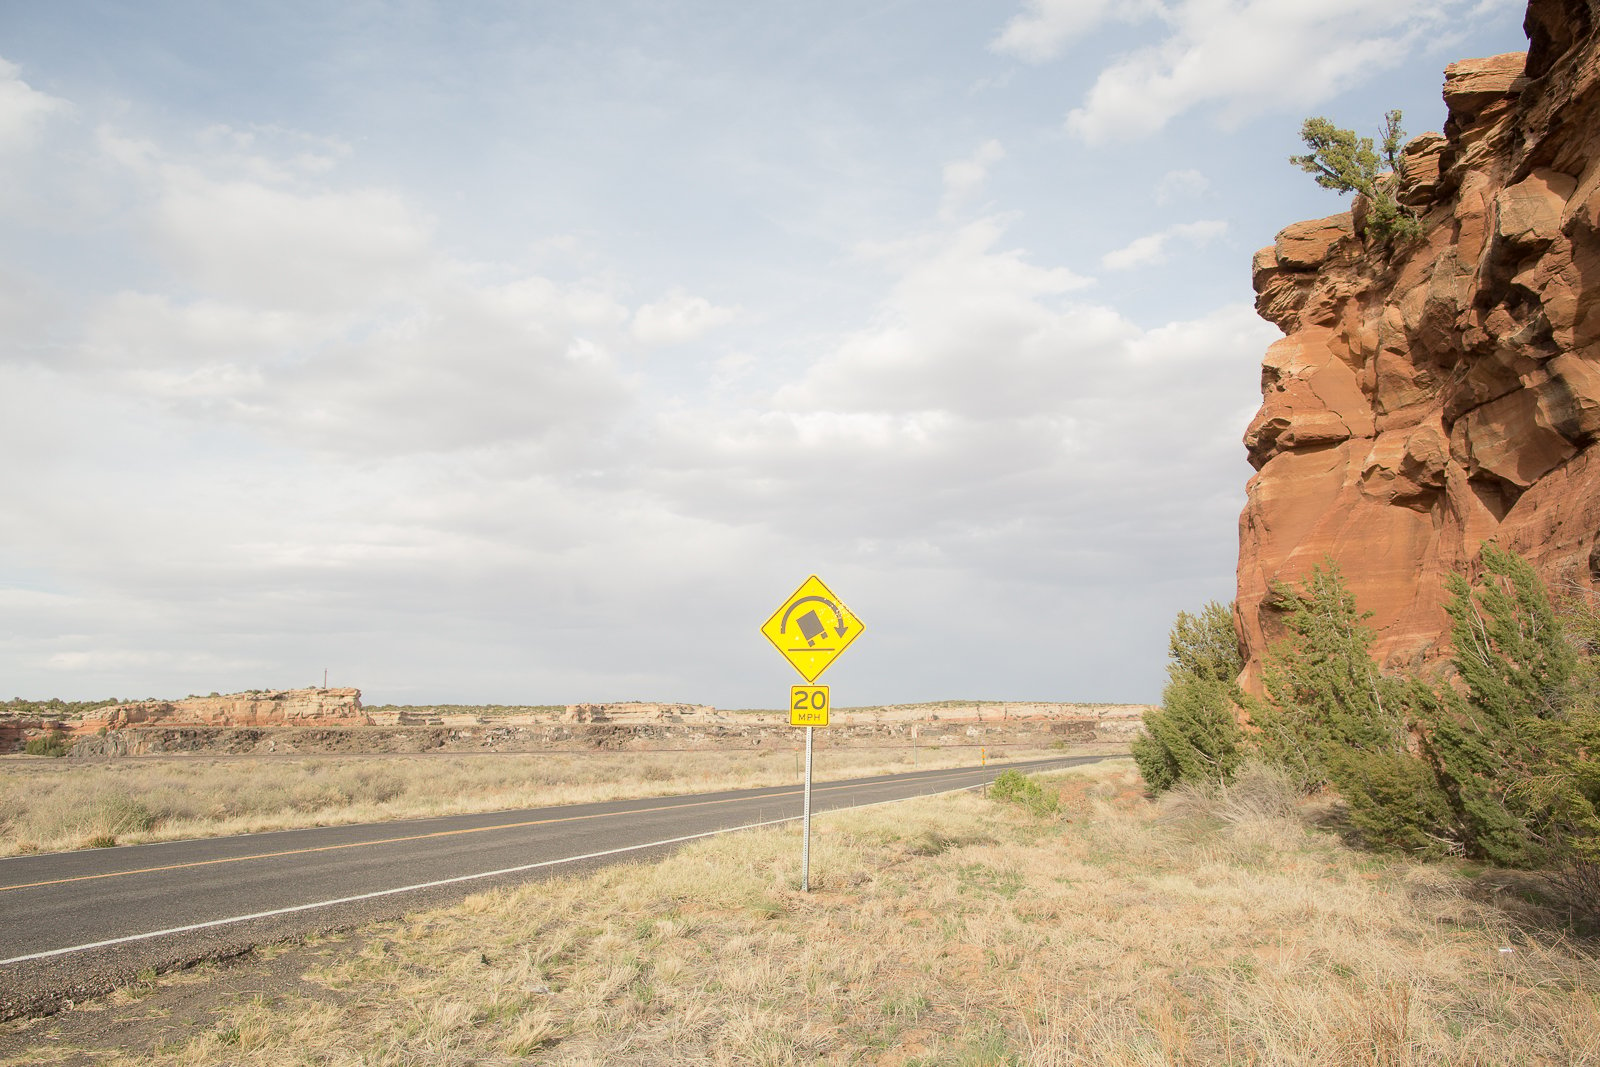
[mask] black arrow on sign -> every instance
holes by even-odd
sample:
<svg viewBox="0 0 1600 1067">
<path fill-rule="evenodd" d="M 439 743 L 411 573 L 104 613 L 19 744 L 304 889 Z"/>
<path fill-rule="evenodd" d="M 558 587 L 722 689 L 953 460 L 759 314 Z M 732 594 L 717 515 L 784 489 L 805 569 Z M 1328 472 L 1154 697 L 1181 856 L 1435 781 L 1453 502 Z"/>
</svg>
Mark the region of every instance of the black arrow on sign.
<svg viewBox="0 0 1600 1067">
<path fill-rule="evenodd" d="M 848 627 L 845 622 L 840 607 L 833 602 L 824 597 L 816 595 L 809 595 L 797 599 L 788 606 L 780 623 L 780 634 L 785 632 L 790 615 L 802 604 L 813 601 L 827 605 L 834 613 L 837 621 L 836 634 L 842 638 L 848 631 Z"/>
</svg>

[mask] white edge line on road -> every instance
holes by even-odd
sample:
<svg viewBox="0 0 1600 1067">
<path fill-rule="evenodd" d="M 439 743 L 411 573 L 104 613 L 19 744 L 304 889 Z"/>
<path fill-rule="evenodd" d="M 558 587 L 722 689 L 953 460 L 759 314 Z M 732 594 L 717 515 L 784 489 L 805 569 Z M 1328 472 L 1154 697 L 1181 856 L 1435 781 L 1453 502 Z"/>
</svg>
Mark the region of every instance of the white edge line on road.
<svg viewBox="0 0 1600 1067">
<path fill-rule="evenodd" d="M 63 955 L 131 942 L 338 905 L 502 875 L 517 873 L 555 865 L 593 859 L 654 847 L 684 842 L 713 835 L 794 821 L 799 817 L 779 819 L 575 856 L 466 875 L 339 898 L 225 918 L 46 951 L 0 960 L 0 966 Z"/>
<path fill-rule="evenodd" d="M 225 918 L 46 951 L 0 960 L 0 966 L 65 955 L 121 944 L 349 903 L 392 895 L 604 857 L 751 829 L 799 821 L 802 816 L 792 816 L 602 851 L 382 890 L 356 895 Z M 834 811 L 848 811 L 980 788 L 983 783 L 945 791 L 836 809 L 818 814 L 828 814 Z"/>
</svg>

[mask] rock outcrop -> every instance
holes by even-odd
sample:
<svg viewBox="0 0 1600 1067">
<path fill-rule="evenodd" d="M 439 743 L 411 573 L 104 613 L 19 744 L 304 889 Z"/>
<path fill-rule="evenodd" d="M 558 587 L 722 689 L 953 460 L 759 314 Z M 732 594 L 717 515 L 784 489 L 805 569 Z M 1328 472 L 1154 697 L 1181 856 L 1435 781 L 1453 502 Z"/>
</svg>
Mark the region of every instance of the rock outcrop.
<svg viewBox="0 0 1600 1067">
<path fill-rule="evenodd" d="M 505 752 L 532 753 L 702 751 L 793 751 L 804 736 L 778 715 L 738 715 L 717 722 L 566 722 L 506 723 L 443 726 L 297 727 L 245 727 L 149 726 L 78 737 L 68 757 L 86 759 L 155 755 L 331 755 L 356 753 Z M 1099 721 L 1092 718 L 888 721 L 842 718 L 818 732 L 817 744 L 825 748 L 970 749 L 975 760 L 981 747 L 997 758 L 1009 751 L 1086 744 L 1125 745 L 1139 728 L 1138 718 L 1108 718 Z"/>
<path fill-rule="evenodd" d="M 701 705 L 626 702 L 602 704 L 578 704 L 566 706 L 562 722 L 625 722 L 629 723 L 694 721 L 714 714 L 715 708 Z"/>
<path fill-rule="evenodd" d="M 19 717 L 0 719 L 0 753 L 7 753 L 22 750 L 29 739 L 51 733 L 65 733 L 70 731 L 70 725 L 62 720 Z"/>
<path fill-rule="evenodd" d="M 359 688 L 313 688 L 294 690 L 266 690 L 169 701 L 154 700 L 109 705 L 73 724 L 73 732 L 79 735 L 135 727 L 168 726 L 248 727 L 263 726 L 341 726 L 370 725 L 372 721 L 362 708 Z"/>
<path fill-rule="evenodd" d="M 0 754 L 21 749 L 27 740 L 55 729 L 73 735 L 72 756 L 84 758 L 209 752 L 230 754 L 467 751 L 566 751 L 590 749 L 652 750 L 664 747 L 706 748 L 782 746 L 798 736 L 784 711 L 726 711 L 703 705 L 631 702 L 475 712 L 426 708 L 371 711 L 362 707 L 357 688 L 273 691 L 108 705 L 73 720 L 0 719 Z M 1056 743 L 1126 743 L 1141 730 L 1145 705 L 953 702 L 834 709 L 826 743 L 835 745 L 1050 746 Z"/>
<path fill-rule="evenodd" d="M 1274 581 L 1297 581 L 1327 556 L 1337 562 L 1377 635 L 1374 650 L 1386 668 L 1418 666 L 1442 652 L 1446 573 L 1471 570 L 1488 538 L 1528 557 L 1549 582 L 1594 586 L 1600 575 L 1600 46 L 1600 0 L 1532 0 L 1526 17 L 1530 51 L 1460 62 L 1445 71 L 1445 129 L 1413 139 L 1402 156 L 1397 197 L 1423 220 L 1423 238 L 1389 251 L 1366 230 L 1366 206 L 1359 198 L 1349 213 L 1290 226 L 1253 259 L 1258 312 L 1285 332 L 1262 361 L 1263 404 L 1244 437 L 1254 474 L 1241 520 L 1236 620 L 1246 657 L 1245 686 L 1257 688 L 1263 651 L 1283 630 L 1269 590 Z"/>
</svg>

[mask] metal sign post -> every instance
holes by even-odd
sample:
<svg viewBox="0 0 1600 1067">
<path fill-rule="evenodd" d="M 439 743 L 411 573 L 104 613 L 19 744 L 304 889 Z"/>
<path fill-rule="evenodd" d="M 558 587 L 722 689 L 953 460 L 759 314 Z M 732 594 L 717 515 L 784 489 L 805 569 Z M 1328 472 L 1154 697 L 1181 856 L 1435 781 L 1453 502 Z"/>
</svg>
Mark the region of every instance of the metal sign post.
<svg viewBox="0 0 1600 1067">
<path fill-rule="evenodd" d="M 802 892 L 809 892 L 809 851 L 813 740 L 813 727 L 806 726 L 805 776 L 803 810 L 802 882 Z"/>
<path fill-rule="evenodd" d="M 830 692 L 828 686 L 790 686 L 790 721 L 792 726 L 803 726 L 806 732 L 804 796 L 803 804 L 802 891 L 809 892 L 809 847 L 814 728 L 828 726 L 830 707 Z"/>
<path fill-rule="evenodd" d="M 760 630 L 808 683 L 814 683 L 833 661 L 865 629 L 859 619 L 813 574 L 775 612 Z M 829 725 L 830 698 L 828 686 L 807 685 L 790 687 L 790 726 L 806 728 L 805 775 L 802 821 L 802 891 L 809 892 L 809 851 L 814 728 Z"/>
</svg>

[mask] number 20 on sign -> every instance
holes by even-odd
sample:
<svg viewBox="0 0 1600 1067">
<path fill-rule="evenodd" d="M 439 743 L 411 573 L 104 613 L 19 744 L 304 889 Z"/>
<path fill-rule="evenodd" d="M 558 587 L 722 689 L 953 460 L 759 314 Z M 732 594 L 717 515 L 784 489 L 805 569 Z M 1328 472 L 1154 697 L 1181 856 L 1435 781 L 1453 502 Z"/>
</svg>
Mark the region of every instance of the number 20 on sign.
<svg viewBox="0 0 1600 1067">
<path fill-rule="evenodd" d="M 790 725 L 797 727 L 826 727 L 829 723 L 829 688 L 825 686 L 797 686 L 791 686 L 790 695 Z"/>
</svg>

